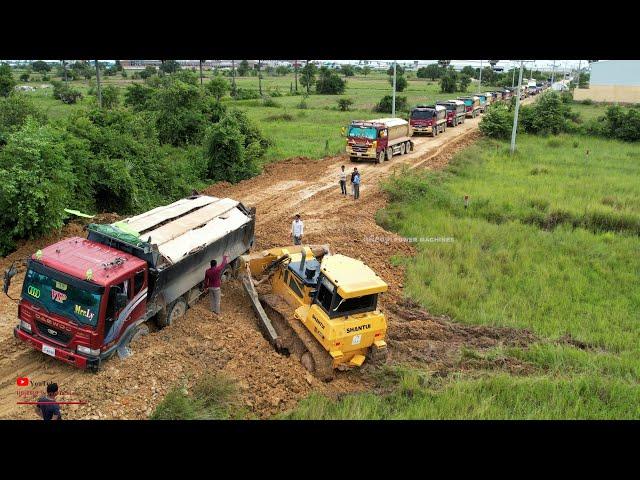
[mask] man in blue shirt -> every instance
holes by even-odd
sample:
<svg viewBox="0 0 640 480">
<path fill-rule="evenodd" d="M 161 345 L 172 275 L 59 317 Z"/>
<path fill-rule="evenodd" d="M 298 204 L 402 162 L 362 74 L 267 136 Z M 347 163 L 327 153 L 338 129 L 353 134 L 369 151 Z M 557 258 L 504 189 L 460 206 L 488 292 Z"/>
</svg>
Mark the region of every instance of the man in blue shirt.
<svg viewBox="0 0 640 480">
<path fill-rule="evenodd" d="M 353 181 L 354 193 L 354 200 L 359 198 L 360 178 L 360 174 L 357 170 L 357 169 L 358 168 L 354 169 Z"/>
<path fill-rule="evenodd" d="M 47 395 L 39 398 L 36 409 L 45 421 L 52 420 L 61 420 L 61 414 L 59 406 L 56 402 L 55 398 L 58 393 L 58 386 L 55 382 L 47 385 Z"/>
</svg>

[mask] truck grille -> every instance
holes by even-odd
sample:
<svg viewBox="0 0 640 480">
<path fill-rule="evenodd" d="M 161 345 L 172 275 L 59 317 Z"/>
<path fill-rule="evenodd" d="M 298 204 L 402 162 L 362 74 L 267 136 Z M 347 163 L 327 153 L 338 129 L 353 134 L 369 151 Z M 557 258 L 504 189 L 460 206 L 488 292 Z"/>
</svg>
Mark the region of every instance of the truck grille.
<svg viewBox="0 0 640 480">
<path fill-rule="evenodd" d="M 366 145 L 357 145 L 355 144 L 350 147 L 352 147 L 352 151 L 356 152 L 360 152 L 363 153 L 367 152 L 368 148 Z"/>
<path fill-rule="evenodd" d="M 64 345 L 68 344 L 72 337 L 70 333 L 53 327 L 38 321 L 36 322 L 39 333 L 44 336 L 59 343 Z M 51 333 L 55 331 L 57 333 Z"/>
</svg>

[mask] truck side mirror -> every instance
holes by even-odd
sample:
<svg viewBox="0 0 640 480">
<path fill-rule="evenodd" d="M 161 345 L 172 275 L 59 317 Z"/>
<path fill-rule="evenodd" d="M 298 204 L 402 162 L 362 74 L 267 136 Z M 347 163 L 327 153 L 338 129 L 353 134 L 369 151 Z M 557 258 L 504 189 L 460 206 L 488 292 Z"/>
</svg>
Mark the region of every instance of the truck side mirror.
<svg viewBox="0 0 640 480">
<path fill-rule="evenodd" d="M 17 274 L 17 270 L 14 264 L 12 263 L 11 267 L 5 271 L 4 275 L 3 284 L 3 290 L 6 295 L 8 295 L 8 292 L 10 285 L 12 277 L 16 275 Z"/>
</svg>

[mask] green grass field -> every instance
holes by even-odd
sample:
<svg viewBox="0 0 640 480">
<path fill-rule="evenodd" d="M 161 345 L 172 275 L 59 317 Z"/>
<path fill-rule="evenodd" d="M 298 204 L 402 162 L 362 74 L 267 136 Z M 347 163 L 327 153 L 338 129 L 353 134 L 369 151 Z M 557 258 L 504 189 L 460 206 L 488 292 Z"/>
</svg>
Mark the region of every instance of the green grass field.
<svg viewBox="0 0 640 480">
<path fill-rule="evenodd" d="M 340 134 L 341 127 L 345 126 L 353 119 L 367 119 L 378 118 L 386 115 L 373 112 L 373 108 L 381 98 L 392 93 L 388 75 L 381 72 L 373 72 L 367 76 L 347 77 L 347 87 L 344 95 L 317 95 L 313 93 L 305 99 L 302 85 L 298 85 L 298 95 L 291 95 L 291 89 L 294 84 L 294 75 L 278 76 L 264 75 L 262 82 L 263 95 L 272 95 L 276 91 L 282 96 L 273 96 L 276 107 L 264 107 L 262 100 L 234 100 L 228 96 L 222 99 L 227 106 L 246 111 L 258 124 L 273 142 L 265 157 L 266 162 L 291 157 L 304 156 L 314 159 L 343 152 L 344 138 Z M 39 88 L 34 92 L 26 92 L 52 119 L 59 119 L 78 109 L 89 108 L 95 104 L 95 97 L 87 95 L 89 80 L 77 80 L 69 83 L 85 95 L 77 105 L 66 105 L 52 97 L 52 88 Z M 408 86 L 404 92 L 399 92 L 397 96 L 406 96 L 409 105 L 458 97 L 464 93 L 447 94 L 440 93 L 439 83 L 413 77 L 408 77 Z M 124 90 L 130 83 L 143 81 L 131 79 L 132 71 L 127 79 L 119 75 L 102 77 L 103 85 L 115 85 Z M 258 91 L 258 78 L 254 76 L 237 77 L 237 87 Z M 339 111 L 337 101 L 341 98 L 351 98 L 354 102 L 349 112 Z M 40 75 L 35 74 L 34 81 L 18 84 L 38 87 L 45 82 L 39 81 Z M 205 82 L 212 76 L 212 71 L 204 71 Z M 468 87 L 468 93 L 475 90 L 475 83 Z M 301 101 L 307 105 L 305 109 L 299 108 Z M 14 74 L 17 79 L 22 71 L 16 70 Z M 484 85 L 483 90 L 494 88 Z"/>
<path fill-rule="evenodd" d="M 395 259 L 407 265 L 405 292 L 435 314 L 446 314 L 458 322 L 528 328 L 541 339 L 528 348 L 499 349 L 488 354 L 527 363 L 532 374 L 515 376 L 489 370 L 445 380 L 431 378 L 428 371 L 402 371 L 393 394 L 352 396 L 335 403 L 315 395 L 287 417 L 293 418 L 640 418 L 640 322 L 640 288 L 637 280 L 640 269 L 640 161 L 640 150 L 633 144 L 574 136 L 534 137 L 522 135 L 518 140 L 518 153 L 511 157 L 506 143 L 484 140 L 458 154 L 446 172 L 402 175 L 387 184 L 393 202 L 379 216 L 380 224 L 407 237 L 454 237 L 454 243 L 418 243 L 417 259 Z M 470 195 L 469 207 L 464 209 L 463 195 Z"/>
</svg>

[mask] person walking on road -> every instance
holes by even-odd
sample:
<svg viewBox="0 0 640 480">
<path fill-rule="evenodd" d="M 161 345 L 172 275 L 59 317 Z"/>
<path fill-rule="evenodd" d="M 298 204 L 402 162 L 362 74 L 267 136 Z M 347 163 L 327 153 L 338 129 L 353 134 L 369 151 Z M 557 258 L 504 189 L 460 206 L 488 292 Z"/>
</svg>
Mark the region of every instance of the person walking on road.
<svg viewBox="0 0 640 480">
<path fill-rule="evenodd" d="M 295 245 L 301 245 L 302 241 L 302 237 L 304 232 L 304 222 L 300 219 L 300 215 L 296 213 L 295 219 L 292 223 L 291 233 Z"/>
<path fill-rule="evenodd" d="M 359 192 L 361 180 L 360 179 L 360 173 L 356 171 L 354 177 L 353 176 L 354 196 L 354 200 L 359 199 Z"/>
<path fill-rule="evenodd" d="M 47 395 L 38 398 L 36 408 L 37 413 L 46 421 L 53 420 L 61 420 L 61 414 L 59 405 L 55 399 L 58 394 L 58 385 L 55 383 L 51 383 L 47 385 Z"/>
<path fill-rule="evenodd" d="M 347 195 L 346 182 L 347 175 L 345 170 L 345 166 L 343 165 L 342 164 L 341 169 L 341 170 L 339 174 L 339 181 L 341 189 L 341 194 L 346 195 Z"/>
<path fill-rule="evenodd" d="M 209 269 L 207 269 L 205 273 L 204 288 L 208 289 L 211 305 L 211 309 L 216 315 L 220 316 L 221 283 L 221 275 L 228 263 L 228 256 L 224 254 L 222 262 L 219 266 L 216 260 L 211 260 Z"/>
</svg>

